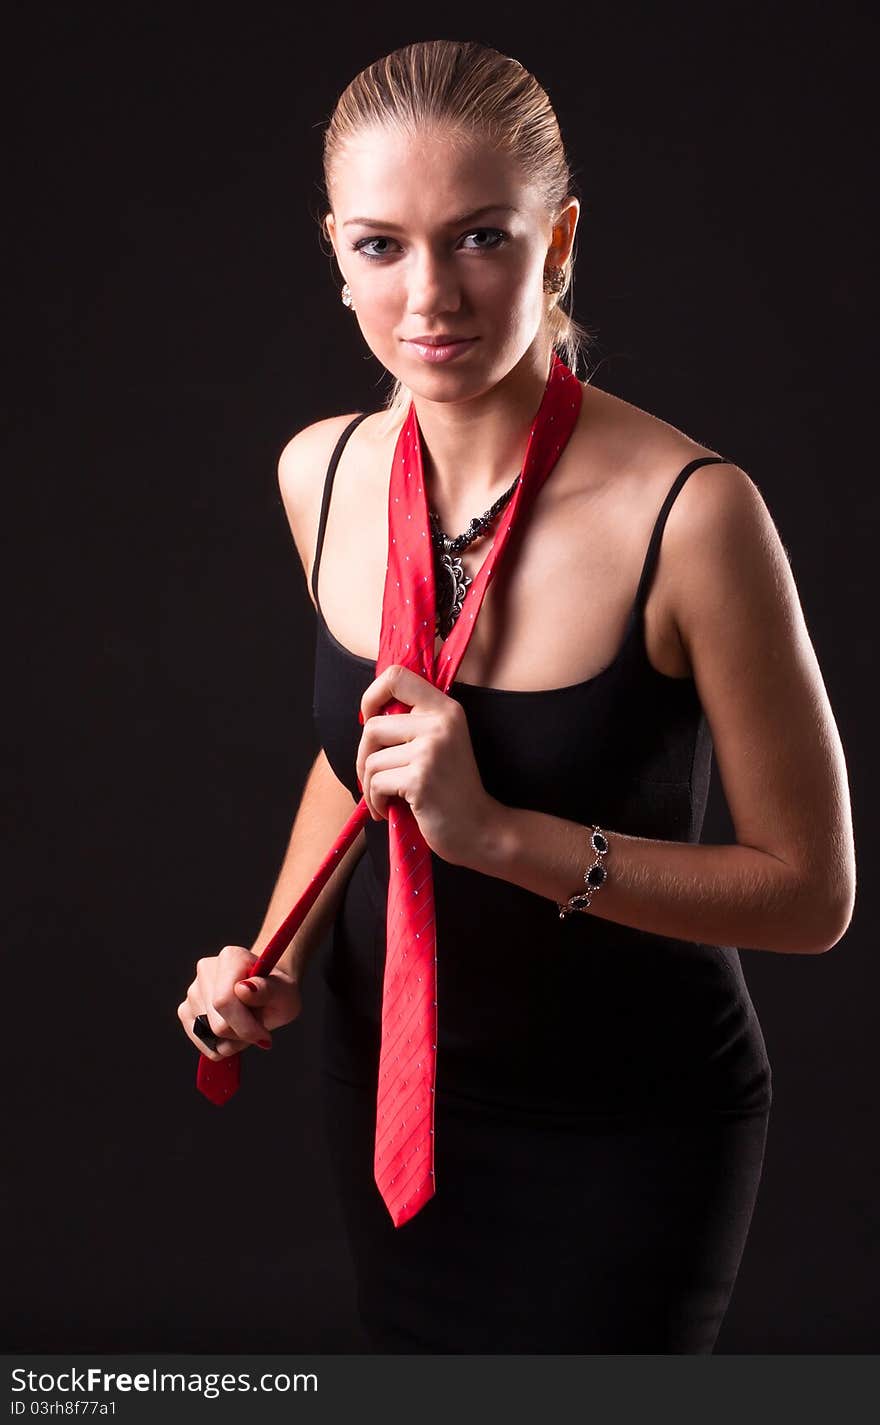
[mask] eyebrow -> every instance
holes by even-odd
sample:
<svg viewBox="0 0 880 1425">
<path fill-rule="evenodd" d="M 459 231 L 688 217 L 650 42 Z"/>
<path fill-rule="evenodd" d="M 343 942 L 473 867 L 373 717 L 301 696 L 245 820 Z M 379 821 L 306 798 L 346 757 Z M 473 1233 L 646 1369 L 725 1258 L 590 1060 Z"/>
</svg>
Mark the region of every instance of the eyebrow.
<svg viewBox="0 0 880 1425">
<path fill-rule="evenodd" d="M 488 213 L 499 211 L 517 212 L 516 207 L 503 203 L 485 205 L 473 211 L 449 220 L 446 226 L 457 227 L 477 219 Z M 375 227 L 392 231 L 402 231 L 401 227 L 396 224 L 367 217 L 356 217 L 346 221 L 342 226 L 345 227 L 356 224 Z"/>
</svg>

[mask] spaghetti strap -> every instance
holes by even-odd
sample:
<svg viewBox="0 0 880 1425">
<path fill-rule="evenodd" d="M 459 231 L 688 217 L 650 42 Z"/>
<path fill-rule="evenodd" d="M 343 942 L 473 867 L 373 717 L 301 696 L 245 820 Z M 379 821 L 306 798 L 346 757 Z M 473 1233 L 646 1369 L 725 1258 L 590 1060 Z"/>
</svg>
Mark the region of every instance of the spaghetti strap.
<svg viewBox="0 0 880 1425">
<path fill-rule="evenodd" d="M 632 612 L 633 620 L 642 613 L 649 591 L 659 551 L 660 543 L 669 511 L 680 490 L 692 472 L 700 466 L 713 463 L 731 463 L 723 457 L 717 456 L 697 458 L 688 463 L 678 475 L 669 490 L 657 516 L 647 550 Z"/>
<path fill-rule="evenodd" d="M 367 411 L 360 414 L 351 421 L 342 432 L 331 455 L 325 478 L 315 552 L 310 581 L 316 608 L 320 610 L 318 595 L 317 581 L 332 488 L 334 476 L 346 442 L 353 431 L 371 412 Z"/>
</svg>

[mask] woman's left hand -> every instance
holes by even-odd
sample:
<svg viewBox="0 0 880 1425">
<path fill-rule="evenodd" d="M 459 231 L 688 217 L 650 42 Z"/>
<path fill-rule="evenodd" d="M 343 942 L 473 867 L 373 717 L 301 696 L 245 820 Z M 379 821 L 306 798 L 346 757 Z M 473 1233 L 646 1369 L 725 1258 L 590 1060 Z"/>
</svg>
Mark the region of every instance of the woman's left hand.
<svg viewBox="0 0 880 1425">
<path fill-rule="evenodd" d="M 485 837 L 500 804 L 484 789 L 473 753 L 466 716 L 460 704 L 413 670 L 394 663 L 382 671 L 364 693 L 361 703 L 364 726 L 356 761 L 357 773 L 372 819 L 386 819 L 389 801 L 396 796 L 405 800 L 412 809 L 426 844 L 441 858 L 453 864 L 466 865 Z M 389 700 L 401 701 L 413 710 L 403 713 L 380 713 Z"/>
</svg>

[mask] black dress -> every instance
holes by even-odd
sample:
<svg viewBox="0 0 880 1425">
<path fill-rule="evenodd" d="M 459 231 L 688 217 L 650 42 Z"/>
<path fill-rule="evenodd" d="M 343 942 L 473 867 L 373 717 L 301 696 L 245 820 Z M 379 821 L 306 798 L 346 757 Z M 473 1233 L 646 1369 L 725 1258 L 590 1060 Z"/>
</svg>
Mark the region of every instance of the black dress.
<svg viewBox="0 0 880 1425">
<path fill-rule="evenodd" d="M 555 902 L 512 884 L 432 857 L 437 931 L 438 1035 L 435 1111 L 435 1195 L 411 1221 L 395 1229 L 372 1176 L 389 865 L 387 822 L 366 821 L 367 848 L 346 885 L 323 968 L 326 996 L 321 1077 L 327 1142 L 353 1256 L 360 1316 L 376 1350 L 389 1352 L 522 1353 L 711 1353 L 734 1286 L 760 1181 L 771 1096 L 771 1066 L 736 948 L 666 938 L 581 913 L 560 920 Z M 684 467 L 659 510 L 623 644 L 610 666 L 584 682 L 542 691 L 510 691 L 454 682 L 448 692 L 463 705 L 483 785 L 500 802 L 647 838 L 699 842 L 713 757 L 710 732 L 692 679 L 664 676 L 647 659 L 642 615 L 668 510 L 687 477 L 706 457 Z M 328 468 L 311 583 L 319 611 L 313 711 L 319 737 L 335 774 L 359 800 L 355 764 L 360 696 L 375 676 L 375 663 L 338 643 L 320 613 L 318 571 L 333 477 L 345 439 L 363 415 L 343 432 Z"/>
</svg>

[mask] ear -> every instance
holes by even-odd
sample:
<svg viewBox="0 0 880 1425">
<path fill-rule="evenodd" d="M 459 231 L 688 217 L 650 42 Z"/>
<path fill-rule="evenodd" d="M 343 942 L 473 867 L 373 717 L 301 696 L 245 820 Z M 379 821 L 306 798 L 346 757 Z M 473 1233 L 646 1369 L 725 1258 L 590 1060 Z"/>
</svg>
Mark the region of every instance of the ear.
<svg viewBox="0 0 880 1425">
<path fill-rule="evenodd" d="M 323 220 L 322 226 L 325 234 L 332 246 L 335 259 L 344 279 L 347 280 L 347 276 L 340 258 L 338 243 L 338 235 L 334 216 L 332 211 L 326 214 Z"/>
<path fill-rule="evenodd" d="M 551 243 L 547 256 L 548 265 L 563 266 L 569 257 L 573 247 L 580 210 L 580 201 L 572 195 L 554 221 Z"/>
</svg>

